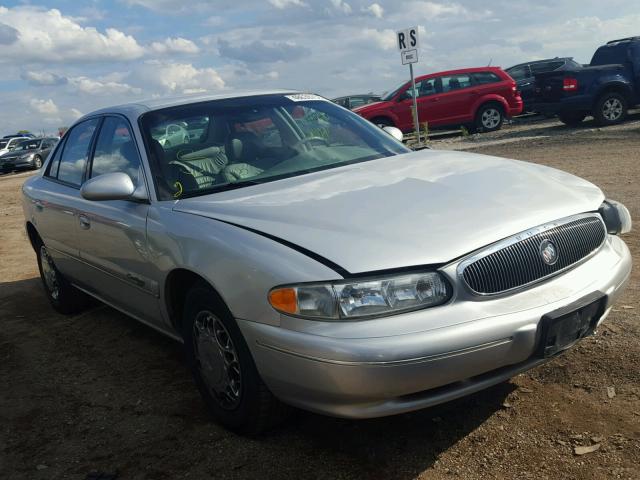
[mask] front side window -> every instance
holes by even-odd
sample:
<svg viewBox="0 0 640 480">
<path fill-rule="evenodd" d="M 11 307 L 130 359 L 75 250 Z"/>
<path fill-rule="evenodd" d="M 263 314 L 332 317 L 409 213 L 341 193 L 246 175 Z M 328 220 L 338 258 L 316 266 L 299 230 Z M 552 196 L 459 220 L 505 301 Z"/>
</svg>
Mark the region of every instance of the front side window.
<svg viewBox="0 0 640 480">
<path fill-rule="evenodd" d="M 41 140 L 26 140 L 28 141 L 23 141 L 17 145 L 13 152 L 16 152 L 30 150 L 38 149 L 41 143 Z"/>
<path fill-rule="evenodd" d="M 53 175 L 59 180 L 75 186 L 80 186 L 82 182 L 85 169 L 89 154 L 89 150 L 95 129 L 96 129 L 99 119 L 95 118 L 83 122 L 77 125 L 70 131 L 60 159 L 57 175 Z"/>
<path fill-rule="evenodd" d="M 367 121 L 329 102 L 316 97 L 269 95 L 207 102 L 165 109 L 144 114 L 140 120 L 159 197 L 164 200 L 200 195 L 267 182 L 358 162 L 362 162 L 408 152 L 407 148 Z M 207 118 L 208 124 L 196 143 L 192 142 L 177 149 L 165 149 L 155 135 L 160 125 L 170 122 L 176 124 L 194 117 Z"/>
<path fill-rule="evenodd" d="M 132 180 L 134 185 L 138 185 L 140 174 L 140 160 L 130 127 L 127 121 L 118 117 L 106 117 L 99 132 L 91 167 L 90 178 L 93 178 L 103 174 L 109 173 L 122 172 L 128 174 Z"/>
</svg>

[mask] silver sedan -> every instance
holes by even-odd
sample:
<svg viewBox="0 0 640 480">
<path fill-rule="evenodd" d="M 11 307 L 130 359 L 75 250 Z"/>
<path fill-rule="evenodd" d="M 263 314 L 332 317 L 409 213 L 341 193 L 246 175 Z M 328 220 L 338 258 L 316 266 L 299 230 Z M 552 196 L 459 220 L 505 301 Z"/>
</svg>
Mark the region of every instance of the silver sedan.
<svg viewBox="0 0 640 480">
<path fill-rule="evenodd" d="M 523 162 L 466 153 L 425 150 L 413 153 L 388 133 L 319 96 L 289 90 L 151 101 L 99 110 L 78 120 L 54 149 L 40 173 L 26 181 L 23 188 L 25 226 L 36 253 L 45 290 L 54 308 L 66 314 L 79 311 L 90 295 L 184 343 L 186 357 L 200 392 L 217 420 L 237 432 L 258 432 L 280 420 L 290 405 L 330 415 L 351 418 L 377 417 L 420 409 L 478 391 L 549 360 L 595 332 L 623 290 L 631 271 L 630 253 L 620 236 L 632 227 L 628 210 L 589 182 L 557 170 Z M 178 124 L 193 133 L 188 144 L 163 144 L 160 138 L 169 126 Z"/>
</svg>

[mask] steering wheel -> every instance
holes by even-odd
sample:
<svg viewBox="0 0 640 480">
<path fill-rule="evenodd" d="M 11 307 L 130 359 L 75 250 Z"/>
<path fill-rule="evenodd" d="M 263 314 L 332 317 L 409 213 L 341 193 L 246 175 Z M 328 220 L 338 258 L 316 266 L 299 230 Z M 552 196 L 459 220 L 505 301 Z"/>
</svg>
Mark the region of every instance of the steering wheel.
<svg viewBox="0 0 640 480">
<path fill-rule="evenodd" d="M 331 145 L 330 144 L 328 140 L 326 138 L 318 136 L 315 136 L 311 137 L 307 137 L 297 141 L 292 147 L 295 148 L 304 144 L 310 143 L 311 142 L 318 141 L 323 143 L 327 146 Z"/>
</svg>

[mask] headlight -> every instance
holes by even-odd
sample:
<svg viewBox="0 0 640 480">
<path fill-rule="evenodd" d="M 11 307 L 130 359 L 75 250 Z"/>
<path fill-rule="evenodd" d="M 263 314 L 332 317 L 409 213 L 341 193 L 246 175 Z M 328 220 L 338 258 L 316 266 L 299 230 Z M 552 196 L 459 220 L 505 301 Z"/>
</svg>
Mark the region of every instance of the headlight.
<svg viewBox="0 0 640 480">
<path fill-rule="evenodd" d="M 606 199 L 598 210 L 603 219 L 607 228 L 608 234 L 618 234 L 631 232 L 632 222 L 630 213 L 624 205 L 616 201 Z"/>
<path fill-rule="evenodd" d="M 29 153 L 31 154 L 26 154 L 21 156 L 20 159 L 23 160 L 30 160 L 34 157 L 34 153 Z"/>
<path fill-rule="evenodd" d="M 279 312 L 291 315 L 322 320 L 358 319 L 390 315 L 440 305 L 449 299 L 451 292 L 449 285 L 442 275 L 436 272 L 407 274 L 357 281 L 342 281 L 320 284 L 303 284 L 294 286 L 275 287 L 269 294 L 269 303 Z"/>
</svg>

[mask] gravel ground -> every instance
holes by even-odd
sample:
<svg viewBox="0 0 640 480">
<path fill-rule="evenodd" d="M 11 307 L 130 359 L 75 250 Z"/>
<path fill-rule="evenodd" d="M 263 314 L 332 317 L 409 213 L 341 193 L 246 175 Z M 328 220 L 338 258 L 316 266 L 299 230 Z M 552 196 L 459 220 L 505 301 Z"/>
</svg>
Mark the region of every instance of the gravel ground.
<svg viewBox="0 0 640 480">
<path fill-rule="evenodd" d="M 0 464 L 0 479 L 84 479 L 90 471 L 115 472 L 127 479 L 229 478 L 390 479 L 514 479 L 579 479 L 640 478 L 640 343 L 639 268 L 635 269 L 628 290 L 598 334 L 548 364 L 469 398 L 410 414 L 368 421 L 346 421 L 300 412 L 282 427 L 259 440 L 234 436 L 211 422 L 182 362 L 181 346 L 109 308 L 97 305 L 80 316 L 66 317 L 53 313 L 43 294 L 33 253 L 23 232 L 18 192 L 25 175 L 0 177 Z M 478 140 L 464 139 L 433 142 L 434 148 L 461 148 L 550 165 L 579 175 L 600 185 L 609 196 L 628 205 L 638 228 L 626 238 L 637 264 L 640 257 L 640 128 L 636 122 L 606 129 L 567 129 L 552 121 L 540 124 L 517 125 Z M 576 447 L 599 448 L 593 452 L 576 456 Z"/>
</svg>

